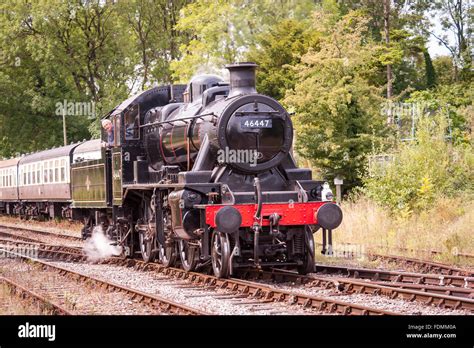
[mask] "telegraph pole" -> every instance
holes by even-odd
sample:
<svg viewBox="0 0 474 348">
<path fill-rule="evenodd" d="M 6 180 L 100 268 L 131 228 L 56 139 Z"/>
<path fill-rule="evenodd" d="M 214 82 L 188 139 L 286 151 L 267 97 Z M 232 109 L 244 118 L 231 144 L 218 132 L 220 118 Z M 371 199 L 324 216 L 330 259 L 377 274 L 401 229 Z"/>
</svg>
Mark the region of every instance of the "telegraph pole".
<svg viewBox="0 0 474 348">
<path fill-rule="evenodd" d="M 384 0 L 384 22 L 385 42 L 388 49 L 390 45 L 390 1 L 392 0 Z M 393 93 L 392 80 L 392 68 L 391 64 L 387 64 L 387 99 L 391 99 Z"/>
<path fill-rule="evenodd" d="M 66 122 L 65 107 L 62 108 L 63 128 L 64 145 L 65 146 L 67 145 L 67 141 L 66 126 Z"/>
</svg>

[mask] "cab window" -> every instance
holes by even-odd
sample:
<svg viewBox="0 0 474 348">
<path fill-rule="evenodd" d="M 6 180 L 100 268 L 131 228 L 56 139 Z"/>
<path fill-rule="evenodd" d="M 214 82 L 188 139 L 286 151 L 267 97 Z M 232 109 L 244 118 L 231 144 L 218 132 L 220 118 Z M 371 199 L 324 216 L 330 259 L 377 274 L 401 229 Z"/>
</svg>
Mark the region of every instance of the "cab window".
<svg viewBox="0 0 474 348">
<path fill-rule="evenodd" d="M 125 111 L 124 116 L 124 125 L 125 123 L 124 132 L 124 138 L 127 140 L 132 140 L 139 139 L 139 131 L 140 123 L 139 110 L 139 106 L 140 105 L 136 104 L 131 106 Z"/>
<path fill-rule="evenodd" d="M 115 146 L 117 146 L 121 145 L 121 139 L 120 134 L 121 126 L 120 115 L 116 115 L 114 118 L 113 122 L 114 126 L 114 142 Z"/>
</svg>

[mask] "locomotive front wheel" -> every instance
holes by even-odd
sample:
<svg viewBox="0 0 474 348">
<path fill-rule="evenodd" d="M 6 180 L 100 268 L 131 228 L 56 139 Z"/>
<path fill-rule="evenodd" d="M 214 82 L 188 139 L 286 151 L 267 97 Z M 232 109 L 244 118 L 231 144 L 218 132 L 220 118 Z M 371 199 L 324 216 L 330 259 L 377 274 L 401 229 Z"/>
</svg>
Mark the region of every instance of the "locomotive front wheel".
<svg viewBox="0 0 474 348">
<path fill-rule="evenodd" d="M 297 267 L 298 273 L 304 275 L 310 273 L 314 271 L 314 264 L 315 246 L 314 241 L 313 234 L 310 228 L 306 227 L 304 233 L 305 231 L 305 252 L 303 260 L 303 264 Z"/>
<path fill-rule="evenodd" d="M 176 243 L 175 245 L 174 241 L 172 245 L 168 245 L 162 246 L 164 245 L 159 244 L 158 248 L 159 250 L 158 256 L 159 258 L 159 262 L 165 267 L 172 267 L 176 264 L 177 256 L 176 247 Z"/>
<path fill-rule="evenodd" d="M 198 260 L 198 250 L 194 247 L 187 241 L 185 240 L 179 240 L 178 244 L 179 252 L 180 257 L 182 266 L 183 269 L 188 272 L 193 271 L 196 267 Z"/>
<path fill-rule="evenodd" d="M 230 254 L 230 244 L 229 239 L 227 235 L 221 232 L 215 231 L 212 236 L 211 247 L 211 254 L 212 266 L 215 276 L 219 278 L 226 278 L 229 276 Z"/>
<path fill-rule="evenodd" d="M 153 249 L 154 249 L 154 238 L 147 237 L 145 232 L 141 232 L 140 234 L 139 232 L 139 240 L 140 248 L 143 260 L 146 262 L 152 262 L 156 259 L 156 254 Z"/>
</svg>

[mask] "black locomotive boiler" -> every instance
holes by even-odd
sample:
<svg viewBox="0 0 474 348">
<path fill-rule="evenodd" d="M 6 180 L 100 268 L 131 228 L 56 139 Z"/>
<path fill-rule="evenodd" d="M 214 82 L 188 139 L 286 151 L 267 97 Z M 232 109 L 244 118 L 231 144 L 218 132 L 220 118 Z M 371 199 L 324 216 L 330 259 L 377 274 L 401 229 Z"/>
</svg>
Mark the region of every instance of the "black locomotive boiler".
<svg viewBox="0 0 474 348">
<path fill-rule="evenodd" d="M 314 233 L 321 229 L 324 241 L 342 221 L 342 211 L 332 200 L 332 193 L 322 181 L 313 181 L 310 169 L 297 168 L 292 154 L 293 128 L 289 114 L 277 101 L 255 91 L 255 63 L 240 63 L 227 66 L 230 73 L 230 83 L 215 75 L 198 75 L 186 86 L 177 85 L 157 87 L 124 101 L 105 117 L 113 123 L 113 136 L 103 133 L 103 142 L 92 141 L 77 145 L 71 157 L 71 195 L 69 206 L 63 208 L 72 218 L 84 220 L 83 237 L 89 237 L 95 225 L 101 225 L 111 239 L 123 248 L 124 256 L 140 256 L 147 262 L 157 260 L 166 266 L 180 265 L 187 271 L 211 268 L 217 277 L 227 277 L 242 268 L 293 267 L 303 274 L 314 268 Z"/>
</svg>

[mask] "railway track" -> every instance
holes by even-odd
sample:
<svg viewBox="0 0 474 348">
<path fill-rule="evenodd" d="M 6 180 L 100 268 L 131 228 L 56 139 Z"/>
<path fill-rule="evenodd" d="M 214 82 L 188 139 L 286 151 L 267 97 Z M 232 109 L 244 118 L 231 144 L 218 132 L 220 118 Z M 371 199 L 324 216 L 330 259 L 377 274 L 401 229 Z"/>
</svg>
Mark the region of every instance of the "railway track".
<svg viewBox="0 0 474 348">
<path fill-rule="evenodd" d="M 11 293 L 19 298 L 24 301 L 26 300 L 32 302 L 36 305 L 38 305 L 43 313 L 47 313 L 55 315 L 72 315 L 73 313 L 67 309 L 60 305 L 30 289 L 28 289 L 14 281 L 3 276 L 0 276 L 0 284 L 6 285 L 10 290 Z"/>
<path fill-rule="evenodd" d="M 66 250 L 66 247 L 77 250 L 82 248 L 84 242 L 81 238 L 68 235 L 57 234 L 52 232 L 40 231 L 33 229 L 10 227 L 5 227 L 0 224 L 0 239 L 6 240 L 17 241 L 47 245 L 54 245 L 63 247 L 63 250 Z"/>
<path fill-rule="evenodd" d="M 382 254 L 371 252 L 367 252 L 363 254 L 366 255 L 369 260 L 374 261 L 384 261 L 390 263 L 394 263 L 403 267 L 409 266 L 416 269 L 420 272 L 437 273 L 448 275 L 454 275 L 474 277 L 474 271 L 453 266 L 448 264 L 404 256 Z M 354 254 L 350 252 L 347 252 L 346 256 L 353 258 Z M 431 255 L 442 254 L 438 251 L 431 251 Z M 469 254 L 462 254 L 466 257 L 474 256 Z M 413 252 L 413 250 L 400 248 L 402 250 L 409 250 Z M 346 245 L 354 245 L 348 243 Z M 322 244 L 317 243 L 318 245 Z"/>
<path fill-rule="evenodd" d="M 459 309 L 474 312 L 473 288 L 474 280 L 467 277 L 447 275 L 422 274 L 355 268 L 317 265 L 315 270 L 337 276 L 332 278 L 313 276 L 303 277 L 291 272 L 248 272 L 243 276 L 253 279 L 304 284 L 308 287 L 333 288 L 346 293 L 359 293 L 373 295 L 381 295 L 392 299 L 397 298 L 410 301 L 417 301 L 423 304 L 455 309 Z M 165 268 L 158 264 L 146 264 L 138 260 L 128 260 L 113 258 L 103 262 L 124 266 L 133 267 L 139 270 L 153 270 L 176 279 L 186 280 L 199 286 L 223 289 L 243 298 L 248 298 L 269 303 L 278 302 L 287 302 L 301 305 L 306 308 L 320 309 L 343 314 L 377 314 L 369 308 L 360 308 L 344 302 L 329 301 L 325 298 L 307 296 L 291 292 L 277 291 L 272 287 L 266 287 L 262 284 L 242 279 L 221 280 L 209 275 L 205 275 L 197 273 L 188 273 L 183 270 L 175 268 Z M 46 245 L 42 244 L 40 248 L 40 257 L 63 261 L 84 262 L 86 257 L 79 248 Z M 337 277 L 338 274 L 360 279 L 358 280 L 345 277 Z M 19 245 L 33 242 L 15 242 Z M 397 314 L 395 313 L 378 313 L 382 314 Z M 367 278 L 370 282 L 362 280 Z"/>
<path fill-rule="evenodd" d="M 21 250 L 21 255 L 30 256 L 34 258 L 51 259 L 64 261 L 79 262 L 87 261 L 87 256 L 83 254 L 82 249 L 78 248 L 59 245 L 52 245 L 43 243 L 22 241 L 17 241 L 9 239 L 0 238 L 0 253 L 7 254 L 17 254 Z"/>
<path fill-rule="evenodd" d="M 374 281 L 383 281 L 395 283 L 405 283 L 429 285 L 442 286 L 450 286 L 470 289 L 474 289 L 474 277 L 469 277 L 452 275 L 415 273 L 409 272 L 404 272 L 390 271 L 379 269 L 372 269 L 352 267 L 343 266 L 325 265 L 317 264 L 315 267 L 315 272 L 330 275 L 341 275 L 352 278 L 368 279 Z"/>
<path fill-rule="evenodd" d="M 0 233 L 4 232 L 8 234 L 8 231 L 15 231 L 19 232 L 32 233 L 38 235 L 51 237 L 58 238 L 65 240 L 80 242 L 84 240 L 80 237 L 67 234 L 61 234 L 53 232 L 48 231 L 40 230 L 34 228 L 18 227 L 9 225 L 5 225 L 0 223 Z"/>
<path fill-rule="evenodd" d="M 468 270 L 437 262 L 423 260 L 402 256 L 384 255 L 369 253 L 368 255 L 371 260 L 380 260 L 389 262 L 393 262 L 398 264 L 417 267 L 419 269 L 424 272 L 431 273 L 438 273 L 446 275 L 454 275 L 463 276 L 474 277 L 474 272 Z"/>
<path fill-rule="evenodd" d="M 335 289 L 341 292 L 354 293 L 360 293 L 384 296 L 392 299 L 399 298 L 410 302 L 415 301 L 419 302 L 425 305 L 435 305 L 442 308 L 459 309 L 474 313 L 474 289 L 457 288 L 444 286 L 434 286 L 393 282 L 393 283 L 377 281 L 365 281 L 341 277 L 320 277 L 313 275 L 303 276 L 293 272 L 275 270 L 271 272 L 261 272 L 250 270 L 246 272 L 245 277 L 254 279 L 269 280 L 280 283 L 287 282 L 303 285 L 308 288 L 315 287 L 329 289 Z"/>
<path fill-rule="evenodd" d="M 446 252 L 441 251 L 432 249 L 433 250 L 423 250 L 425 249 L 420 250 L 416 250 L 408 248 L 398 247 L 395 249 L 403 252 L 416 253 L 414 252 L 421 253 L 419 252 L 429 255 L 433 256 L 442 255 L 446 253 Z M 473 260 L 474 262 L 474 254 L 470 253 L 456 252 L 453 256 L 466 259 L 469 260 Z M 377 248 L 382 249 L 388 249 L 384 246 L 376 246 Z"/>
<path fill-rule="evenodd" d="M 29 287 L 35 287 L 34 291 L 18 284 L 18 280 L 8 279 L 5 274 L 9 272 L 4 269 L 3 277 L 7 283 L 21 286 L 23 291 L 37 295 L 38 300 L 48 300 L 61 311 L 65 307 L 57 302 L 64 301 L 64 291 L 75 297 L 75 301 L 82 302 L 83 307 L 79 309 L 67 310 L 62 314 L 104 314 L 100 310 L 107 306 L 105 314 L 125 314 L 136 313 L 137 307 L 143 307 L 138 314 L 163 314 L 186 315 L 204 315 L 209 314 L 197 309 L 179 304 L 159 296 L 141 292 L 124 286 L 86 275 L 80 272 L 74 271 L 40 260 L 15 253 L 4 249 L 0 249 L 14 257 L 29 262 L 21 264 L 28 266 L 33 265 L 37 266 L 35 272 L 27 272 L 27 277 L 19 277 L 30 280 Z M 88 295 L 93 294 L 99 300 L 98 307 L 91 308 L 89 303 L 81 298 L 80 286 L 88 286 Z M 121 302 L 121 312 L 117 309 L 116 298 L 128 299 Z M 14 272 L 9 273 L 10 278 L 20 274 L 16 268 Z M 55 300 L 47 299 L 54 296 Z M 40 289 L 43 294 L 37 294 Z M 78 292 L 79 287 L 79 296 L 75 296 Z M 105 296 L 104 293 L 111 295 Z M 77 304 L 72 307 L 77 307 Z"/>
<path fill-rule="evenodd" d="M 183 284 L 184 288 L 194 287 L 214 292 L 217 290 L 226 291 L 229 300 L 238 300 L 237 305 L 254 305 L 258 306 L 265 305 L 269 306 L 260 309 L 274 310 L 274 304 L 296 305 L 307 310 L 337 314 L 354 315 L 396 315 L 400 313 L 373 308 L 331 299 L 305 295 L 292 292 L 287 292 L 263 285 L 264 284 L 237 279 L 219 279 L 213 276 L 196 273 L 188 273 L 183 270 L 175 268 L 165 268 L 158 264 L 152 263 L 147 264 L 142 261 L 116 258 L 112 258 L 103 261 L 103 263 L 129 267 L 134 266 L 136 270 L 148 271 L 152 270 L 177 281 L 185 281 L 191 284 Z M 134 296 L 142 297 L 147 301 L 151 301 L 145 297 L 150 296 L 141 292 L 137 295 L 133 295 L 136 290 L 108 282 L 41 261 L 27 257 L 21 256 L 22 259 L 29 260 L 44 267 L 53 268 L 62 275 L 66 275 L 85 282 L 105 283 L 106 289 L 113 289 L 128 293 Z M 76 252 L 70 253 L 50 247 L 39 257 L 46 257 L 51 260 L 80 262 L 84 260 L 85 256 Z M 225 298 L 227 295 L 215 294 L 220 298 Z M 280 308 L 279 311 L 285 311 L 285 308 Z M 20 244 L 29 242 L 16 242 Z"/>
<path fill-rule="evenodd" d="M 204 289 L 216 289 L 225 290 L 231 296 L 240 297 L 246 301 L 253 300 L 264 301 L 268 303 L 287 303 L 320 312 L 347 315 L 397 315 L 402 313 L 394 312 L 346 302 L 324 297 L 312 296 L 307 294 L 294 292 L 285 291 L 266 284 L 236 278 L 222 279 L 216 278 L 215 276 L 193 272 L 187 272 L 181 269 L 175 268 L 166 268 L 159 264 L 155 263 L 146 263 L 139 260 L 111 258 L 103 261 L 103 263 L 128 267 L 132 267 L 136 270 L 143 271 L 151 271 L 159 273 L 173 279 L 186 281 L 195 286 L 201 287 Z"/>
</svg>

